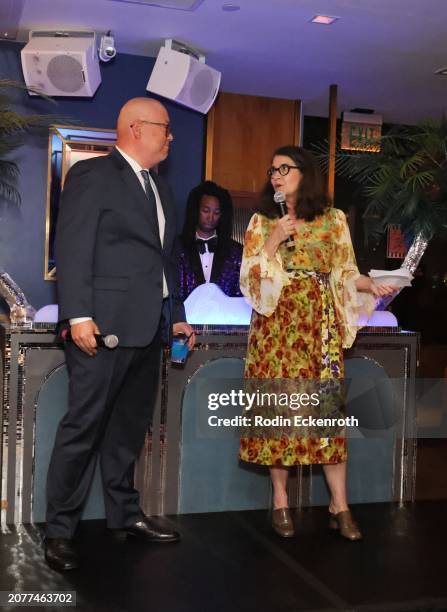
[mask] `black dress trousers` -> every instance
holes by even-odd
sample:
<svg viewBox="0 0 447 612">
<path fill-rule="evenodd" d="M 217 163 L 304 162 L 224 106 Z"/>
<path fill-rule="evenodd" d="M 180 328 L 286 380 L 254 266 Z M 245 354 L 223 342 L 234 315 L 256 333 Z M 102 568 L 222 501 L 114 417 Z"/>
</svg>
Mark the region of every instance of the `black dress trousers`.
<svg viewBox="0 0 447 612">
<path fill-rule="evenodd" d="M 152 416 L 159 380 L 162 344 L 159 331 L 149 346 L 136 348 L 117 347 L 116 349 L 98 348 L 96 356 L 90 357 L 72 343 L 66 345 L 66 361 L 69 374 L 69 407 L 58 428 L 47 479 L 47 537 L 73 537 L 89 492 L 98 456 L 100 461 L 107 524 L 109 528 L 122 528 L 130 525 L 141 518 L 138 493 L 134 487 L 134 466 L 143 444 Z"/>
</svg>

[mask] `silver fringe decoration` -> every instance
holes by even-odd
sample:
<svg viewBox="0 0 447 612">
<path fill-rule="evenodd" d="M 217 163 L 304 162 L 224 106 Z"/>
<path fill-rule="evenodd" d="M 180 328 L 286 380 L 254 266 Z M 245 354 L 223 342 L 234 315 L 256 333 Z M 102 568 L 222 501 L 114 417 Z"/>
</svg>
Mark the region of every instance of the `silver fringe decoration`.
<svg viewBox="0 0 447 612">
<path fill-rule="evenodd" d="M 418 234 L 414 240 L 401 266 L 401 267 L 409 270 L 411 274 L 414 274 L 425 251 L 429 242 L 425 239 L 424 239 L 422 234 Z M 376 310 L 384 310 L 400 292 L 402 288 L 395 293 L 380 299 L 376 308 Z"/>
<path fill-rule="evenodd" d="M 23 292 L 13 280 L 6 272 L 0 272 L 0 296 L 4 298 L 10 309 L 10 318 L 11 326 L 22 326 L 31 327 L 36 311 L 28 302 Z"/>
<path fill-rule="evenodd" d="M 414 274 L 425 251 L 429 242 L 423 238 L 422 234 L 419 234 L 415 239 L 410 248 L 403 262 L 402 266 L 410 271 L 414 276 Z"/>
</svg>

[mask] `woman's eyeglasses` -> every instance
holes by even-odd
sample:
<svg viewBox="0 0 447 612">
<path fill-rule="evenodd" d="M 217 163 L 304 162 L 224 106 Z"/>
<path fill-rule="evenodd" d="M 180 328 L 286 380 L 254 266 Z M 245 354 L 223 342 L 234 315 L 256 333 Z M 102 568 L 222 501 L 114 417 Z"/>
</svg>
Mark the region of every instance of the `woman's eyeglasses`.
<svg viewBox="0 0 447 612">
<path fill-rule="evenodd" d="M 267 175 L 271 178 L 275 172 L 280 172 L 278 173 L 282 176 L 286 176 L 292 168 L 293 169 L 299 169 L 299 167 L 297 166 L 286 164 L 282 164 L 278 167 L 271 166 L 267 171 Z"/>
</svg>

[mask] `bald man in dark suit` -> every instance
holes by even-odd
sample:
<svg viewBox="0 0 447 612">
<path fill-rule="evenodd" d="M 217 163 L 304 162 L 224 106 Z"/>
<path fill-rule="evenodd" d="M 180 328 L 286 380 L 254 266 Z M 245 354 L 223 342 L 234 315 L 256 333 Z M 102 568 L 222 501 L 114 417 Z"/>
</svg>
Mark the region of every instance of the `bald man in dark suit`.
<svg viewBox="0 0 447 612">
<path fill-rule="evenodd" d="M 45 558 L 50 567 L 62 571 L 79 567 L 79 560 L 72 541 L 89 490 L 98 456 L 102 475 L 107 526 L 116 532 L 137 537 L 147 542 L 172 542 L 179 539 L 179 534 L 146 517 L 140 509 L 138 493 L 133 484 L 134 466 L 150 423 L 158 386 L 162 343 L 178 333 L 188 334 L 190 349 L 195 341 L 192 329 L 186 322 L 183 305 L 177 296 L 175 246 L 176 235 L 175 210 L 169 186 L 151 170 L 167 157 L 172 137 L 167 110 L 159 102 L 146 98 L 135 98 L 126 103 L 120 111 L 117 124 L 117 145 L 111 154 L 78 162 L 68 172 L 62 196 L 56 236 L 56 255 L 60 320 L 69 325 L 73 342 L 66 344 L 66 360 L 69 376 L 69 407 L 58 428 L 47 480 L 47 517 L 45 547 Z M 120 345 L 114 350 L 97 346 L 95 334 L 116 334 Z"/>
</svg>

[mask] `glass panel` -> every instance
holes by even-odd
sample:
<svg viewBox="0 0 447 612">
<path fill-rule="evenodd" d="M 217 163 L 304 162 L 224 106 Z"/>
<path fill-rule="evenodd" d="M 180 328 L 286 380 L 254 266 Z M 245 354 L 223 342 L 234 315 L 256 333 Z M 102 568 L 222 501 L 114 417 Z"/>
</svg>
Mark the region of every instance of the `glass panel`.
<svg viewBox="0 0 447 612">
<path fill-rule="evenodd" d="M 80 127 L 65 127 L 53 126 L 50 130 L 49 138 L 47 200 L 46 217 L 45 268 L 44 276 L 45 280 L 56 280 L 56 271 L 54 255 L 54 241 L 60 196 L 66 174 L 72 165 L 81 160 L 100 155 L 107 155 L 113 148 L 116 141 L 116 132 L 112 130 L 102 130 Z"/>
</svg>

